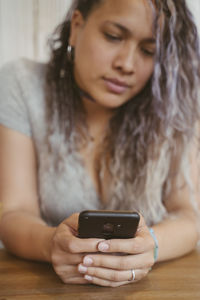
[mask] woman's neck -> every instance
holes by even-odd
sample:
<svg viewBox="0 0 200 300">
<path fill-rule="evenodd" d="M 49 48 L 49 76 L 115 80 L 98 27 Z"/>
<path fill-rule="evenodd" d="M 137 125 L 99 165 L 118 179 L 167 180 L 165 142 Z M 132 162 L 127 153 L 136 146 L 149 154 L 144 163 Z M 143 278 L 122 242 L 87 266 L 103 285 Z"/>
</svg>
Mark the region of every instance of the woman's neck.
<svg viewBox="0 0 200 300">
<path fill-rule="evenodd" d="M 115 111 L 113 109 L 109 109 L 101 106 L 96 103 L 96 102 L 84 97 L 83 99 L 82 97 L 83 104 L 86 114 L 86 118 L 87 126 L 88 126 L 91 137 L 96 139 L 100 136 L 105 135 L 105 131 L 108 125 L 109 121 L 113 115 Z"/>
</svg>

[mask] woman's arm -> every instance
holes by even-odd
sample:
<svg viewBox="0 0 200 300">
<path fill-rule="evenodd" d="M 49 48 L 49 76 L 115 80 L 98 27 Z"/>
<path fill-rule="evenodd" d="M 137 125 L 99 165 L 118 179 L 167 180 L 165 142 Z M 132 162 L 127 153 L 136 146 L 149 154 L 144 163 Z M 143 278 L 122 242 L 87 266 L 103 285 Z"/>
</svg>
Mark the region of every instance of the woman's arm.
<svg viewBox="0 0 200 300">
<path fill-rule="evenodd" d="M 176 258 L 185 254 L 193 250 L 196 246 L 198 238 L 197 221 L 194 215 L 190 210 L 181 208 L 176 211 L 174 210 L 171 211 L 173 214 L 168 218 L 161 223 L 153 227 L 155 234 L 157 238 L 159 247 L 158 256 L 158 261 L 162 261 L 171 259 Z"/>
<path fill-rule="evenodd" d="M 193 148 L 191 148 L 190 157 L 190 162 L 188 172 L 188 176 L 191 180 L 192 187 L 193 191 L 191 193 L 189 185 L 183 183 L 181 187 L 176 187 L 175 182 L 172 186 L 171 191 L 167 198 L 164 201 L 166 207 L 169 213 L 169 218 L 165 220 L 161 223 L 153 227 L 158 240 L 160 250 L 159 251 L 158 260 L 161 261 L 178 257 L 187 253 L 193 250 L 196 246 L 199 236 L 198 237 L 199 231 L 198 226 L 199 222 L 198 218 L 200 217 L 200 211 L 195 210 L 195 204 L 197 209 L 200 200 L 199 185 L 199 168 L 198 147 L 194 144 Z M 181 180 L 184 182 L 184 179 Z"/>
<path fill-rule="evenodd" d="M 47 226 L 41 218 L 38 201 L 37 188 L 37 179 L 36 175 L 37 169 L 37 165 L 35 152 L 32 140 L 28 137 L 22 134 L 6 128 L 0 125 L 0 199 L 3 204 L 3 208 L 0 226 L 0 232 L 1 238 L 7 249 L 20 256 L 27 258 L 49 261 L 50 260 L 49 245 L 53 232 L 56 230 Z"/>
<path fill-rule="evenodd" d="M 24 258 L 51 262 L 56 272 L 64 283 L 88 283 L 78 271 L 78 265 L 83 261 L 83 253 L 94 252 L 98 251 L 98 244 L 101 240 L 100 239 L 82 240 L 76 237 L 74 233 L 77 229 L 78 217 L 77 213 L 65 220 L 57 227 L 50 227 L 41 219 L 37 190 L 37 165 L 35 149 L 32 140 L 28 137 L 13 130 L 0 126 L 0 199 L 3 203 L 3 208 L 2 217 L 0 223 L 0 237 L 8 250 L 17 255 Z"/>
</svg>

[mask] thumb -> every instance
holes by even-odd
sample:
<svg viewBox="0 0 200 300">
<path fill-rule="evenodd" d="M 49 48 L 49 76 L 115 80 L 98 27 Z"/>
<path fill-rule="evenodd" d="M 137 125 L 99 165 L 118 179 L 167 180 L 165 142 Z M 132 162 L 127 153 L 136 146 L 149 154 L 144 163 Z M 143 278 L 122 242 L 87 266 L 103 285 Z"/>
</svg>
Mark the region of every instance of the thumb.
<svg viewBox="0 0 200 300">
<path fill-rule="evenodd" d="M 73 229 L 73 230 L 77 231 L 78 229 L 78 225 L 79 213 L 75 213 L 73 214 L 64 221 L 63 223 L 67 225 Z"/>
</svg>

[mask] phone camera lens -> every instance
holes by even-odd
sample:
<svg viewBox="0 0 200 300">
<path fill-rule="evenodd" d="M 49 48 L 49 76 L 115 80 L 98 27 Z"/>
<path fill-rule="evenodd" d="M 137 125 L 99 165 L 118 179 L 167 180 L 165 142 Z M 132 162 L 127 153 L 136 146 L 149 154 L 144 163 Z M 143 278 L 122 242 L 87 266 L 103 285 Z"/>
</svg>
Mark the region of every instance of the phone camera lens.
<svg viewBox="0 0 200 300">
<path fill-rule="evenodd" d="M 103 231 L 106 233 L 112 233 L 114 230 L 114 225 L 110 223 L 107 223 L 103 225 Z"/>
</svg>

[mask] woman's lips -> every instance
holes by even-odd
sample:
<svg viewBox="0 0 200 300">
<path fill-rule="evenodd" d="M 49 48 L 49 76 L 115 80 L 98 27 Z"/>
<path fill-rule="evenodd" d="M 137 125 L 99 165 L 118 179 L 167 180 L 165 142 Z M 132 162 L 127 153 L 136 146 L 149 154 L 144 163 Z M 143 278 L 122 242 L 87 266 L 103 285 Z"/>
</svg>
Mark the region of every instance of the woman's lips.
<svg viewBox="0 0 200 300">
<path fill-rule="evenodd" d="M 123 94 L 126 90 L 130 88 L 131 87 L 127 84 L 123 82 L 116 79 L 114 79 L 104 78 L 105 83 L 108 90 L 116 94 Z"/>
</svg>

